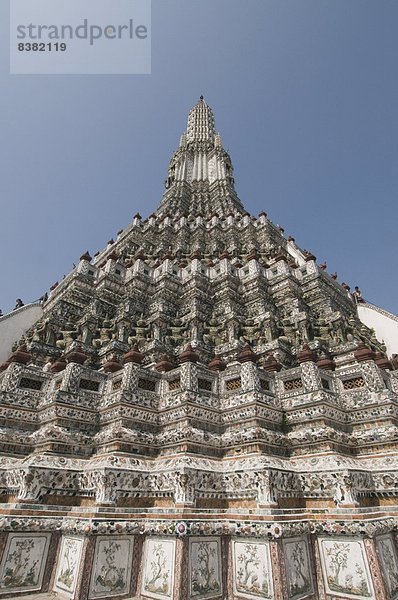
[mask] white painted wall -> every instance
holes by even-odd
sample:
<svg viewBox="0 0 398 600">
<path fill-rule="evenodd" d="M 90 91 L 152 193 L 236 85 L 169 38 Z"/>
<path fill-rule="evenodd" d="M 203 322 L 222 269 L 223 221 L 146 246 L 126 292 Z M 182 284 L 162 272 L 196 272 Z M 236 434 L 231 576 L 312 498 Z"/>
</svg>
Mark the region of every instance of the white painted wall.
<svg viewBox="0 0 398 600">
<path fill-rule="evenodd" d="M 374 305 L 366 303 L 362 304 L 358 304 L 358 315 L 361 321 L 367 326 L 374 329 L 377 338 L 380 342 L 384 342 L 387 349 L 387 353 L 390 358 L 392 354 L 398 354 L 398 317 Z"/>
<path fill-rule="evenodd" d="M 40 319 L 43 313 L 43 309 L 39 303 L 26 305 L 0 318 L 0 363 L 5 361 L 10 355 L 13 344 L 21 338 L 34 323 Z"/>
</svg>

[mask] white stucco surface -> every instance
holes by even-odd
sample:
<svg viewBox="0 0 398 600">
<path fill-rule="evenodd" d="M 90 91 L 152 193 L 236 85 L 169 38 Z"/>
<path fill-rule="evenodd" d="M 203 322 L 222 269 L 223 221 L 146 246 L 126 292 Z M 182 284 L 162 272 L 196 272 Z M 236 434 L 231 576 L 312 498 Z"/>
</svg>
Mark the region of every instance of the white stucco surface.
<svg viewBox="0 0 398 600">
<path fill-rule="evenodd" d="M 39 303 L 26 305 L 0 318 L 0 363 L 5 361 L 9 357 L 13 345 L 36 321 L 40 319 L 44 311 Z"/>
<path fill-rule="evenodd" d="M 398 317 L 374 305 L 367 303 L 362 304 L 358 304 L 358 315 L 361 321 L 367 326 L 374 329 L 376 337 L 380 342 L 384 342 L 387 349 L 387 353 L 390 358 L 392 354 L 398 354 Z"/>
</svg>

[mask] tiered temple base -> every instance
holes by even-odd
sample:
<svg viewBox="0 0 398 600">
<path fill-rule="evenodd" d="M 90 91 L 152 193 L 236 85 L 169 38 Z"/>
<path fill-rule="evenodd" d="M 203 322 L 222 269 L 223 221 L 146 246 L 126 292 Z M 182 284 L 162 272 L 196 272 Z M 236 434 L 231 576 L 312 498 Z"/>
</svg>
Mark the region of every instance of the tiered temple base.
<svg viewBox="0 0 398 600">
<path fill-rule="evenodd" d="M 252 520 L 238 518 L 239 514 L 206 510 L 192 514 L 154 510 L 144 516 L 130 510 L 73 510 L 64 506 L 64 517 L 60 517 L 60 510 L 50 506 L 46 510 L 15 505 L 18 517 L 7 516 L 2 519 L 3 532 L 0 537 L 1 571 L 1 598 L 15 598 L 21 595 L 53 592 L 48 597 L 77 599 L 144 598 L 179 600 L 206 598 L 236 600 L 266 598 L 280 600 L 354 598 L 361 600 L 384 600 L 396 598 L 398 593 L 397 542 L 393 519 L 384 511 L 366 510 L 329 515 L 326 523 L 321 512 L 301 514 L 297 511 L 287 511 L 277 517 L 267 514 L 256 514 Z"/>
</svg>

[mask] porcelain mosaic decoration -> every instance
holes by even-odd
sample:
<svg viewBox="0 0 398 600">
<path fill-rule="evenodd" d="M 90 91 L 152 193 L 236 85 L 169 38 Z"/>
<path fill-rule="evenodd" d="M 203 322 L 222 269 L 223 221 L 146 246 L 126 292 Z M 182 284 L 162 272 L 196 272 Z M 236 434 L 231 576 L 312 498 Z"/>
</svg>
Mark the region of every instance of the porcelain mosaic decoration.
<svg viewBox="0 0 398 600">
<path fill-rule="evenodd" d="M 272 570 L 268 543 L 260 543 L 253 540 L 243 541 L 233 540 L 233 547 L 234 583 L 234 592 L 240 596 L 251 599 L 266 598 L 272 599 L 274 596 L 273 591 Z"/>
<path fill-rule="evenodd" d="M 190 540 L 190 598 L 208 598 L 219 597 L 222 593 L 220 541 L 209 538 Z"/>
<path fill-rule="evenodd" d="M 128 593 L 130 584 L 133 543 L 132 537 L 120 537 L 116 538 L 102 537 L 97 537 L 96 544 L 89 598 L 107 598 Z"/>
<path fill-rule="evenodd" d="M 289 538 L 284 541 L 284 553 L 289 595 L 289 600 L 299 600 L 308 597 L 314 593 L 313 580 L 311 569 L 311 563 L 309 555 L 308 538 Z"/>
<path fill-rule="evenodd" d="M 54 589 L 62 592 L 72 597 L 76 587 L 80 564 L 80 560 L 83 546 L 83 539 L 74 537 L 69 537 L 65 536 L 62 540 L 57 573 L 55 579 L 55 585 Z"/>
<path fill-rule="evenodd" d="M 398 567 L 397 550 L 393 538 L 390 534 L 379 536 L 376 539 L 376 545 L 384 577 L 384 580 L 390 599 L 395 600 L 398 596 Z"/>
<path fill-rule="evenodd" d="M 0 590 L 7 592 L 26 592 L 41 589 L 43 577 L 49 546 L 49 534 L 33 534 L 28 536 L 21 534 L 9 534 L 7 542 L 0 567 Z"/>
<path fill-rule="evenodd" d="M 146 542 L 145 553 L 145 564 L 142 587 L 142 594 L 151 598 L 162 599 L 173 598 L 174 574 L 175 548 L 175 541 L 164 539 L 153 539 L 149 538 Z"/>
<path fill-rule="evenodd" d="M 374 594 L 363 542 L 336 538 L 332 540 L 320 539 L 319 541 L 321 560 L 325 584 L 327 593 L 339 596 L 354 598 L 358 600 L 374 599 Z"/>
<path fill-rule="evenodd" d="M 40 319 L 21 336 L 0 369 L 0 598 L 17 590 L 34 593 L 54 590 L 61 597 L 77 600 L 126 597 L 166 599 L 285 598 L 296 600 L 328 597 L 386 600 L 397 595 L 396 558 L 398 463 L 398 358 L 386 356 L 386 348 L 358 318 L 357 296 L 349 293 L 349 286 L 263 212 L 250 216 L 236 192 L 232 160 L 215 128 L 214 113 L 202 96 L 188 115 L 188 123 L 168 166 L 163 197 L 154 213 L 144 217 L 138 214 L 93 257 L 85 248 L 72 272 L 52 285 Z"/>
</svg>

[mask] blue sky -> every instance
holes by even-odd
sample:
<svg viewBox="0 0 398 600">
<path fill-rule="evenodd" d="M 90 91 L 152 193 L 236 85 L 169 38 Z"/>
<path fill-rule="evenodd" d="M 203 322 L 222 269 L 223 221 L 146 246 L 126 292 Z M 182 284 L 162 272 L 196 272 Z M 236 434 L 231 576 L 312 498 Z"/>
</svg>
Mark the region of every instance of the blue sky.
<svg viewBox="0 0 398 600">
<path fill-rule="evenodd" d="M 216 127 L 232 157 L 238 194 L 250 213 L 264 211 L 302 246 L 310 250 L 345 282 L 359 286 L 367 299 L 398 314 L 397 241 L 398 141 L 398 35 L 398 2 L 390 0 L 152 0 L 152 74 L 123 76 L 9 76 L 9 2 L 1 0 L 0 13 L 0 308 L 10 310 L 18 296 L 26 302 L 35 300 L 72 268 L 86 248 L 94 253 L 130 221 L 134 213 L 151 214 L 160 201 L 169 160 L 186 125 L 187 113 L 202 93 L 215 112 Z"/>
</svg>

